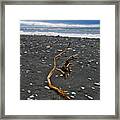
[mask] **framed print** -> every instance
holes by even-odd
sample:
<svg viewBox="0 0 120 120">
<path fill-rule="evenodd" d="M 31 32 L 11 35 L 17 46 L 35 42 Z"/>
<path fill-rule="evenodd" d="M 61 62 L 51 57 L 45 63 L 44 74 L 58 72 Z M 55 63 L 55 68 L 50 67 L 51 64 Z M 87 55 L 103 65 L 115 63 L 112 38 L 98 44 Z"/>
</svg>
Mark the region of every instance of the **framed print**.
<svg viewBox="0 0 120 120">
<path fill-rule="evenodd" d="M 1 66 L 1 114 L 1 118 L 4 119 L 119 119 L 119 2 L 116 0 L 112 1 L 83 1 L 79 0 L 80 1 L 8 1 L 2 1 L 1 4 Z"/>
</svg>

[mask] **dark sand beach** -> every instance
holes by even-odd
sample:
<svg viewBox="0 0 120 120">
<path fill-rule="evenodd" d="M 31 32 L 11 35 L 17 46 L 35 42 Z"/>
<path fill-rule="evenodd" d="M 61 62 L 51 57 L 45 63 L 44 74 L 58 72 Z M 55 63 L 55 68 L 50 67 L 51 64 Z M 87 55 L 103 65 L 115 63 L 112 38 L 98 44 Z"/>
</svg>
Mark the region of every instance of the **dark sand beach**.
<svg viewBox="0 0 120 120">
<path fill-rule="evenodd" d="M 55 36 L 35 35 L 20 35 L 20 99 L 23 100 L 63 100 L 65 99 L 56 92 L 48 87 L 47 76 L 50 70 L 52 69 L 53 65 L 53 60 L 54 56 L 61 52 L 64 48 L 68 46 L 69 43 L 71 43 L 68 50 L 64 53 L 58 62 L 58 65 L 61 66 L 65 59 L 66 59 L 70 56 L 75 54 L 79 54 L 79 57 L 73 61 L 72 62 L 72 71 L 70 75 L 67 79 L 65 79 L 58 73 L 54 74 L 52 77 L 52 83 L 68 91 L 72 99 L 70 100 L 99 100 L 100 98 L 100 39 L 98 38 L 89 38 L 67 37 Z"/>
</svg>

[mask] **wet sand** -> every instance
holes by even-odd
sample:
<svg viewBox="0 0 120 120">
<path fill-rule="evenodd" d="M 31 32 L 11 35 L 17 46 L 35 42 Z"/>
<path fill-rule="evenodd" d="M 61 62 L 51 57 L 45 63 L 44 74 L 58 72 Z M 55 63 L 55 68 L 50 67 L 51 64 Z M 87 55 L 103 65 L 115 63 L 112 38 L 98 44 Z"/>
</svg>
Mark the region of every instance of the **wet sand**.
<svg viewBox="0 0 120 120">
<path fill-rule="evenodd" d="M 61 59 L 58 61 L 58 65 L 62 65 L 63 61 L 73 54 L 79 54 L 79 58 L 73 61 L 72 60 L 73 65 L 72 67 L 72 71 L 70 75 L 67 79 L 65 79 L 58 73 L 54 74 L 52 78 L 52 83 L 66 90 L 70 93 L 69 95 L 71 96 L 72 100 L 99 100 L 100 98 L 100 39 L 98 38 L 82 38 L 68 37 L 52 36 L 48 36 L 42 35 L 44 36 L 34 35 L 21 35 L 20 38 L 20 99 L 23 100 L 64 100 L 64 98 L 59 95 L 58 94 L 58 93 L 48 87 L 47 78 L 48 72 L 52 69 L 53 65 L 53 57 L 57 54 L 61 52 L 64 48 L 68 46 L 69 43 L 71 43 L 70 48 L 69 46 L 69 51 L 62 55 Z"/>
</svg>

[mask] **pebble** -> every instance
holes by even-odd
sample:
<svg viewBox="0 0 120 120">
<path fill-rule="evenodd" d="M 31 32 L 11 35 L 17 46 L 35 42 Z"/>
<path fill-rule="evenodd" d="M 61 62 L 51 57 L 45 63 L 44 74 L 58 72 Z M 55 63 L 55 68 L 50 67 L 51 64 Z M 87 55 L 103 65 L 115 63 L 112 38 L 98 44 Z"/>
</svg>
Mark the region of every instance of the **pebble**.
<svg viewBox="0 0 120 120">
<path fill-rule="evenodd" d="M 27 98 L 27 100 L 31 100 L 31 98 Z"/>
<path fill-rule="evenodd" d="M 43 73 L 41 71 L 37 71 L 37 73 Z"/>
<path fill-rule="evenodd" d="M 42 59 L 41 61 L 44 62 L 46 60 Z"/>
<path fill-rule="evenodd" d="M 71 92 L 71 94 L 76 95 L 76 93 L 75 92 Z"/>
<path fill-rule="evenodd" d="M 29 98 L 34 98 L 34 95 L 30 95 L 32 96 L 29 96 Z"/>
<path fill-rule="evenodd" d="M 31 70 L 26 70 L 26 74 L 27 73 Z"/>
<path fill-rule="evenodd" d="M 68 87 L 69 88 L 71 88 L 70 84 Z"/>
<path fill-rule="evenodd" d="M 91 80 L 93 79 L 89 77 L 88 80 L 92 81 Z"/>
<path fill-rule="evenodd" d="M 82 87 L 80 88 L 84 90 L 85 88 L 86 87 Z"/>
<path fill-rule="evenodd" d="M 30 83 L 30 85 L 33 85 L 33 83 Z"/>
<path fill-rule="evenodd" d="M 22 89 L 22 91 L 25 91 L 25 89 Z"/>
<path fill-rule="evenodd" d="M 58 77 L 58 75 L 55 75 L 55 77 Z"/>
<path fill-rule="evenodd" d="M 23 53 L 27 53 L 27 51 L 26 51 Z"/>
<path fill-rule="evenodd" d="M 91 64 L 87 64 L 88 68 L 90 65 Z"/>
<path fill-rule="evenodd" d="M 50 53 L 50 51 L 48 50 L 45 52 Z"/>
<path fill-rule="evenodd" d="M 84 53 L 84 51 L 81 52 Z"/>
<path fill-rule="evenodd" d="M 93 100 L 93 97 L 89 96 L 86 96 L 90 99 Z"/>
<path fill-rule="evenodd" d="M 94 90 L 96 88 L 94 87 L 90 87 Z"/>
<path fill-rule="evenodd" d="M 42 62 L 42 64 L 46 64 L 46 62 Z"/>
<path fill-rule="evenodd" d="M 72 48 L 68 48 L 68 50 L 72 50 Z"/>
<path fill-rule="evenodd" d="M 48 81 L 45 81 L 45 83 L 48 83 Z"/>
<path fill-rule="evenodd" d="M 64 50 L 59 49 L 56 51 L 61 52 Z"/>
<path fill-rule="evenodd" d="M 94 85 L 100 86 L 100 83 L 94 83 Z"/>
<path fill-rule="evenodd" d="M 81 68 L 85 67 L 83 66 L 82 64 Z"/>
<path fill-rule="evenodd" d="M 47 59 L 47 57 L 44 57 L 44 59 Z"/>
<path fill-rule="evenodd" d="M 26 91 L 29 93 L 31 93 L 31 91 L 29 90 Z"/>
<path fill-rule="evenodd" d="M 76 97 L 71 95 L 71 96 L 69 97 L 74 98 Z"/>
<path fill-rule="evenodd" d="M 50 67 L 52 64 L 49 64 Z"/>
<path fill-rule="evenodd" d="M 96 64 L 99 64 L 99 62 L 96 62 Z"/>
<path fill-rule="evenodd" d="M 88 62 L 91 62 L 95 60 L 93 60 L 88 60 Z"/>
<path fill-rule="evenodd" d="M 47 86 L 45 86 L 46 89 L 51 89 Z"/>
<path fill-rule="evenodd" d="M 85 45 L 81 45 L 81 47 L 85 47 Z"/>
<path fill-rule="evenodd" d="M 38 94 L 35 94 L 35 96 L 38 96 Z"/>
<path fill-rule="evenodd" d="M 46 48 L 50 48 L 52 46 L 49 45 L 47 46 L 46 47 Z"/>
<path fill-rule="evenodd" d="M 42 52 L 45 52 L 43 49 Z"/>
<path fill-rule="evenodd" d="M 38 51 L 37 51 L 34 53 L 38 53 Z"/>
<path fill-rule="evenodd" d="M 60 77 L 63 77 L 63 74 L 60 74 Z"/>
</svg>

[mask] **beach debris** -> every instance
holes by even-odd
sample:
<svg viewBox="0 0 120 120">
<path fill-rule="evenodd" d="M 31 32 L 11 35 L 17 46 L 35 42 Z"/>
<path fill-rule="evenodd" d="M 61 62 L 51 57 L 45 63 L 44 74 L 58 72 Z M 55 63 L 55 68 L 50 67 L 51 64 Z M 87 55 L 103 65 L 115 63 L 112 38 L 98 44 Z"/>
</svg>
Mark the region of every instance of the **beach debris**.
<svg viewBox="0 0 120 120">
<path fill-rule="evenodd" d="M 63 75 L 65 79 L 70 75 L 71 69 L 70 64 L 71 66 L 71 61 L 77 58 L 78 56 L 78 54 L 72 55 L 71 56 L 66 59 L 68 60 L 65 60 L 62 67 L 58 68 L 57 65 L 57 61 L 61 56 L 63 54 L 67 51 L 70 45 L 70 43 L 69 43 L 67 48 L 66 48 L 63 50 L 60 49 L 56 51 L 60 52 L 60 53 L 56 55 L 53 59 L 53 67 L 48 74 L 47 78 L 48 82 L 48 84 L 49 88 L 53 89 L 57 92 L 59 92 L 57 93 L 65 98 L 65 99 L 70 100 L 72 98 L 74 98 L 74 96 L 69 96 L 69 95 L 68 91 L 64 90 L 59 87 L 55 86 L 51 81 L 51 77 L 55 72 L 56 70 L 60 72 L 61 74 L 60 73 L 61 78 Z"/>
</svg>

